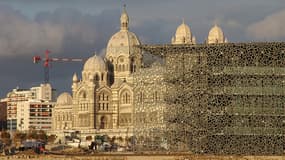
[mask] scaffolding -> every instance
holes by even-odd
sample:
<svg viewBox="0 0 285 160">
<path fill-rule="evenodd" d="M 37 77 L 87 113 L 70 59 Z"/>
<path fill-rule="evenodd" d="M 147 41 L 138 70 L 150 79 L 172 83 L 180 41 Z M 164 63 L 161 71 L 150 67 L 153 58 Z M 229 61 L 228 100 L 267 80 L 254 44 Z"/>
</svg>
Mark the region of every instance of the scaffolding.
<svg viewBox="0 0 285 160">
<path fill-rule="evenodd" d="M 267 43 L 239 43 L 184 45 L 142 45 L 138 47 L 152 54 L 163 57 L 165 63 L 161 81 L 164 92 L 162 93 L 163 99 L 159 104 L 149 103 L 149 110 L 144 110 L 145 106 L 136 103 L 136 99 L 142 101 L 139 98 L 143 99 L 149 96 L 140 96 L 138 95 L 152 93 L 161 88 L 153 88 L 151 92 L 147 91 L 153 85 L 145 85 L 148 81 L 156 76 L 155 71 L 151 72 L 151 68 L 135 75 L 134 82 L 134 88 L 139 88 L 139 90 L 134 89 L 135 101 L 135 108 L 134 117 L 142 117 L 149 118 L 150 111 L 157 109 L 160 111 L 158 117 L 162 117 L 163 122 L 155 121 L 152 122 L 152 128 L 145 127 L 140 119 L 134 120 L 134 134 L 138 137 L 137 143 L 140 149 L 152 151 L 155 145 L 159 151 L 187 152 L 202 153 L 229 154 L 283 154 L 285 146 L 285 43 L 281 42 L 273 42 Z M 147 79 L 135 78 L 147 73 L 150 72 Z M 151 131 L 159 135 L 147 134 Z M 159 129 L 157 131 L 158 126 L 164 126 Z M 137 135 L 145 135 L 141 137 Z"/>
</svg>

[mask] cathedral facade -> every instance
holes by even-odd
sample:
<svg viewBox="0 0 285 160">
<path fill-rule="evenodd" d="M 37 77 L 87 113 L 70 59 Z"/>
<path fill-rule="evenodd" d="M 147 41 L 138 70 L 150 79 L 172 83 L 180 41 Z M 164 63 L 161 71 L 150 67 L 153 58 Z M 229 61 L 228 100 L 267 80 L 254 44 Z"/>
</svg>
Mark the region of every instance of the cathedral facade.
<svg viewBox="0 0 285 160">
<path fill-rule="evenodd" d="M 95 133 L 100 134 L 106 134 L 110 136 L 119 136 L 124 137 L 132 135 L 133 99 L 133 81 L 132 74 L 141 67 L 142 56 L 140 49 L 133 47 L 136 45 L 140 45 L 140 41 L 135 34 L 129 31 L 129 18 L 125 8 L 120 17 L 121 26 L 120 30 L 111 37 L 106 48 L 106 54 L 104 58 L 96 55 L 89 58 L 85 63 L 82 72 L 82 79 L 79 79 L 75 73 L 72 80 L 72 96 L 68 93 L 63 93 L 58 97 L 56 105 L 53 112 L 53 132 L 58 135 L 62 134 L 65 130 L 74 130 L 79 131 L 84 135 L 90 135 L 95 136 Z"/>
</svg>

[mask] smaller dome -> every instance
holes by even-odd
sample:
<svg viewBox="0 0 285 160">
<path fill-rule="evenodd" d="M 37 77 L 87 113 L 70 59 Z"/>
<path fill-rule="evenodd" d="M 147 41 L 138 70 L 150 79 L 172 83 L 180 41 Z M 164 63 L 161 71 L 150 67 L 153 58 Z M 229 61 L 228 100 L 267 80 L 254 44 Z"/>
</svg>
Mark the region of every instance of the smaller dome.
<svg viewBox="0 0 285 160">
<path fill-rule="evenodd" d="M 106 65 L 103 59 L 99 56 L 93 55 L 95 56 L 90 57 L 85 63 L 83 69 L 85 71 L 89 71 L 94 72 L 98 71 L 99 72 L 103 72 L 107 70 Z"/>
<path fill-rule="evenodd" d="M 176 32 L 176 36 L 178 36 L 191 37 L 192 35 L 191 34 L 190 27 L 184 23 L 184 20 L 183 23 L 179 26 L 177 28 Z"/>
<path fill-rule="evenodd" d="M 62 105 L 71 105 L 72 103 L 72 98 L 70 94 L 66 92 L 65 92 L 61 94 L 60 94 L 57 99 L 57 104 Z"/>
<path fill-rule="evenodd" d="M 221 28 L 215 24 L 210 30 L 209 33 L 208 38 L 208 42 L 209 44 L 214 43 L 225 43 L 225 41 L 223 32 Z"/>
<path fill-rule="evenodd" d="M 177 27 L 175 35 L 172 39 L 172 44 L 195 44 L 194 40 L 193 42 L 192 34 L 190 28 L 187 24 L 184 23 L 184 20 L 183 20 L 181 25 L 180 25 Z"/>
</svg>

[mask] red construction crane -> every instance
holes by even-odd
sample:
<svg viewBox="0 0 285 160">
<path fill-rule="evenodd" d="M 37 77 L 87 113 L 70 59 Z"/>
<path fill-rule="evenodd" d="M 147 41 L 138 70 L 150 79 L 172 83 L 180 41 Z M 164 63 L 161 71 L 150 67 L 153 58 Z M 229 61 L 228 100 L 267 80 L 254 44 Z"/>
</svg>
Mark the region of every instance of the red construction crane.
<svg viewBox="0 0 285 160">
<path fill-rule="evenodd" d="M 42 61 L 43 61 L 44 71 L 44 83 L 48 83 L 49 81 L 49 67 L 51 66 L 50 63 L 53 62 L 57 61 L 60 62 L 83 62 L 84 60 L 85 59 L 77 58 L 53 58 L 49 57 L 49 54 L 52 53 L 48 50 L 46 50 L 45 53 L 45 58 L 41 58 L 40 56 L 35 56 L 33 57 L 33 61 L 34 63 L 38 63 Z"/>
</svg>

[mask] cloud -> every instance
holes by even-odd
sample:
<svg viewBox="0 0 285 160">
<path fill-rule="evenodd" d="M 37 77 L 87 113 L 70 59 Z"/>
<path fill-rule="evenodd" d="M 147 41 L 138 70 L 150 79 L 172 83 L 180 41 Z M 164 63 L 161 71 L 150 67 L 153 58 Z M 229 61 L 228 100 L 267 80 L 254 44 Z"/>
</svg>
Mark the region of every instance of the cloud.
<svg viewBox="0 0 285 160">
<path fill-rule="evenodd" d="M 26 88 L 30 88 L 33 85 L 37 85 L 43 81 L 43 69 L 42 64 L 32 64 L 32 57 L 36 54 L 43 56 L 46 49 L 48 49 L 52 51 L 51 57 L 82 58 L 87 58 L 93 55 L 96 50 L 98 52 L 107 46 L 107 42 L 111 35 L 115 33 L 119 27 L 120 10 L 105 10 L 97 14 L 92 15 L 88 14 L 84 14 L 76 9 L 59 8 L 49 12 L 40 12 L 36 14 L 34 20 L 25 16 L 20 12 L 10 7 L 6 6 L 0 5 L 0 73 L 3 73 L 0 77 L 0 97 L 4 96 L 8 91 L 17 86 Z M 54 87 L 60 90 L 70 91 L 70 87 L 73 73 L 75 72 L 80 73 L 83 65 L 82 63 L 55 63 L 57 62 L 51 64 L 50 75 L 50 80 Z"/>
<path fill-rule="evenodd" d="M 62 41 L 64 35 L 60 26 L 48 24 L 48 23 L 44 24 L 40 24 L 30 20 L 17 11 L 12 9 L 8 7 L 0 6 L 0 56 L 16 56 L 26 54 L 33 54 L 40 51 L 39 49 L 43 50 L 43 48 L 51 48 L 57 51 L 60 50 Z"/>
<path fill-rule="evenodd" d="M 92 15 L 83 13 L 77 9 L 63 8 L 58 8 L 53 12 L 41 12 L 36 15 L 35 22 L 42 24 L 50 24 L 53 26 L 60 26 L 63 31 L 63 37 L 61 45 L 61 55 L 63 52 L 67 56 L 91 56 L 95 51 L 98 52 L 102 49 L 106 47 L 109 37 L 116 31 L 116 27 L 119 27 L 119 20 L 120 10 L 105 10 L 97 14 Z"/>
<path fill-rule="evenodd" d="M 251 24 L 247 29 L 247 34 L 252 37 L 259 40 L 280 40 L 285 38 L 285 23 L 284 19 L 285 15 L 285 10 L 281 10 L 281 11 L 276 12 L 266 17 L 262 20 L 258 22 Z"/>
<path fill-rule="evenodd" d="M 114 33 L 116 28 L 115 25 L 118 26 L 119 22 L 116 24 L 119 19 L 119 10 L 105 10 L 96 15 L 84 14 L 76 9 L 62 8 L 58 8 L 51 12 L 40 12 L 36 14 L 34 19 L 28 18 L 18 11 L 8 6 L 0 5 L 0 57 L 6 56 L 7 57 L 13 57 L 21 55 L 28 55 L 43 54 L 44 49 L 48 49 L 61 56 L 73 56 L 77 57 L 88 56 L 94 53 L 94 51 L 99 51 L 104 48 L 110 35 Z"/>
</svg>

